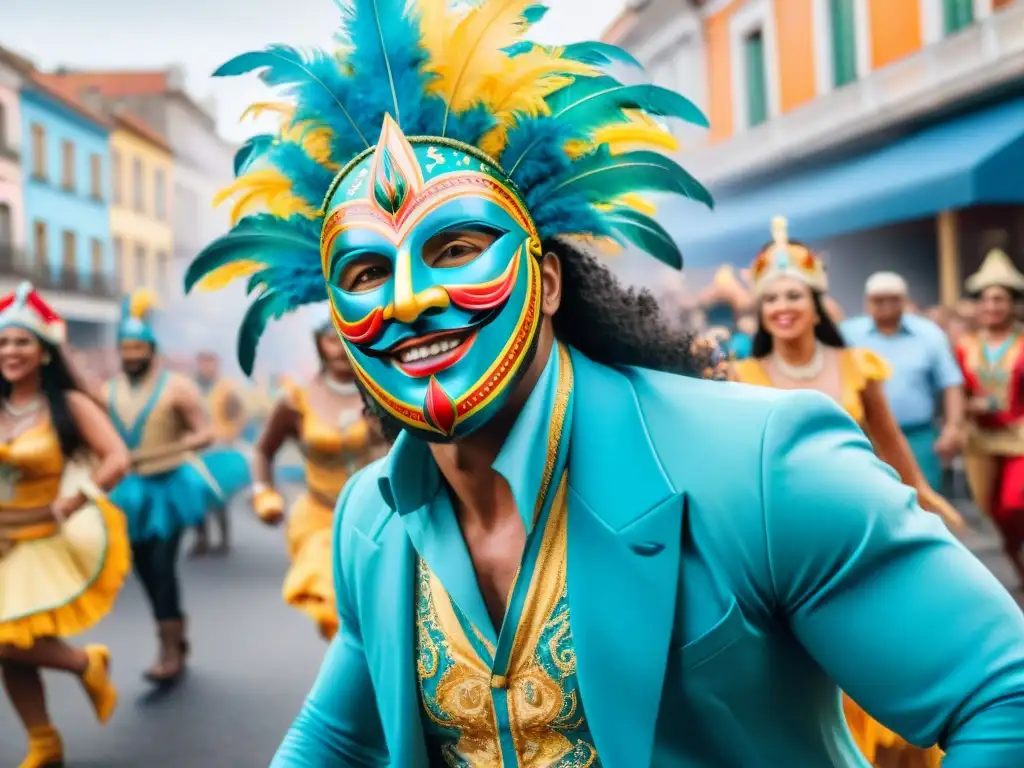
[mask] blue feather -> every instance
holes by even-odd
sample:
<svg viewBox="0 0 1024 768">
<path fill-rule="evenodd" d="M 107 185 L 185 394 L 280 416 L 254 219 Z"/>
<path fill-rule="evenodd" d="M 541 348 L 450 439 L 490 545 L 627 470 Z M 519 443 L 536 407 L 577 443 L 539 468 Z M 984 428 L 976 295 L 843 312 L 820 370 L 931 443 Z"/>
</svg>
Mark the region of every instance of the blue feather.
<svg viewBox="0 0 1024 768">
<path fill-rule="evenodd" d="M 235 154 L 233 163 L 234 173 L 236 177 L 242 175 L 248 168 L 251 160 L 265 153 L 277 138 L 269 134 L 261 134 L 249 138 Z"/>
<path fill-rule="evenodd" d="M 615 64 L 623 64 L 643 70 L 643 66 L 632 54 L 614 45 L 600 41 L 588 41 L 569 44 L 562 50 L 562 57 L 568 59 L 593 66 L 600 67 Z"/>
</svg>

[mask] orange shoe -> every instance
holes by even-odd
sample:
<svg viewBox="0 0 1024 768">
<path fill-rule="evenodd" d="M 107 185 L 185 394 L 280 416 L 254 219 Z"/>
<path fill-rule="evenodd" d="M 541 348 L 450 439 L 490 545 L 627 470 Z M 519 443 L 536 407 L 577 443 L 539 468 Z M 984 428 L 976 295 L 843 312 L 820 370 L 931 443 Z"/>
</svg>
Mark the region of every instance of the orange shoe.
<svg viewBox="0 0 1024 768">
<path fill-rule="evenodd" d="M 110 678 L 110 652 L 106 646 L 98 645 L 90 645 L 85 647 L 85 652 L 88 658 L 88 666 L 82 677 L 82 683 L 93 707 L 98 720 L 101 724 L 106 723 L 112 716 L 118 701 L 118 692 Z"/>
<path fill-rule="evenodd" d="M 29 732 L 28 755 L 18 768 L 63 768 L 64 762 L 63 744 L 57 731 L 50 725 L 31 728 Z"/>
</svg>

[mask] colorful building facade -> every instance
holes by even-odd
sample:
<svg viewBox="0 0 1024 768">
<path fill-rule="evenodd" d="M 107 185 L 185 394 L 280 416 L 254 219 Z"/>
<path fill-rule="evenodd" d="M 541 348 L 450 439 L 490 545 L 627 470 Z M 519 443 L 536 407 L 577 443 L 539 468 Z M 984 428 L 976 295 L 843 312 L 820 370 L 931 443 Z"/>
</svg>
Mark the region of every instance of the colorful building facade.
<svg viewBox="0 0 1024 768">
<path fill-rule="evenodd" d="M 24 68 L 18 59 L 0 50 L 0 281 L 4 273 L 12 272 L 15 264 L 24 259 L 25 230 L 23 195 L 22 190 L 21 151 L 20 91 Z"/>
<path fill-rule="evenodd" d="M 94 346 L 108 341 L 117 317 L 118 290 L 115 265 L 110 246 L 109 187 L 109 123 L 44 74 L 32 70 L 25 79 L 20 92 L 22 170 L 26 248 L 31 270 L 55 307 L 68 320 L 69 342 L 82 346 Z"/>
<path fill-rule="evenodd" d="M 122 290 L 126 293 L 138 288 L 149 287 L 164 295 L 171 293 L 174 246 L 171 205 L 173 190 L 173 155 L 165 140 L 139 119 L 125 112 L 114 113 L 110 143 L 111 191 L 110 214 L 111 240 L 114 260 L 120 274 Z"/>
<path fill-rule="evenodd" d="M 864 278 L 874 269 L 896 265 L 916 287 L 918 302 L 956 301 L 963 274 L 970 272 L 995 238 L 1017 255 L 1024 255 L 1024 187 L 1009 181 L 1024 174 L 1024 3 L 1012 0 L 708 0 L 683 3 L 667 0 L 633 2 L 606 32 L 606 39 L 626 46 L 650 67 L 651 42 L 665 37 L 665 8 L 697 29 L 669 53 L 698 72 L 704 83 L 687 91 L 709 116 L 710 130 L 685 142 L 685 166 L 715 191 L 718 205 L 713 215 L 688 206 L 666 211 L 666 222 L 695 266 L 747 262 L 768 237 L 768 221 L 775 214 L 788 216 L 794 236 L 813 241 L 825 252 L 843 303 L 858 305 Z"/>
</svg>

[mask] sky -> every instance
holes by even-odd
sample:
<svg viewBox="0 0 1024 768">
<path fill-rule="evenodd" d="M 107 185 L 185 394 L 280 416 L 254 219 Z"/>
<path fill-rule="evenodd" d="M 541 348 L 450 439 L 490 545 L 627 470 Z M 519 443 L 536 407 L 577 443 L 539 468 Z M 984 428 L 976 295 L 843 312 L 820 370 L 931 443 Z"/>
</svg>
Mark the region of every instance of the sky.
<svg viewBox="0 0 1024 768">
<path fill-rule="evenodd" d="M 62 65 L 83 68 L 161 68 L 175 63 L 187 70 L 189 91 L 201 102 L 213 97 L 220 130 L 228 139 L 240 140 L 257 131 L 254 126 L 237 122 L 247 105 L 264 99 L 268 91 L 253 77 L 224 80 L 209 78 L 209 73 L 234 55 L 273 43 L 285 43 L 297 46 L 328 46 L 339 19 L 335 0 L 88 0 L 0 0 L 0 44 L 30 57 L 44 70 Z M 597 38 L 622 7 L 625 0 L 547 0 L 550 10 L 546 18 L 534 28 L 533 38 L 541 42 L 554 43 Z"/>
</svg>

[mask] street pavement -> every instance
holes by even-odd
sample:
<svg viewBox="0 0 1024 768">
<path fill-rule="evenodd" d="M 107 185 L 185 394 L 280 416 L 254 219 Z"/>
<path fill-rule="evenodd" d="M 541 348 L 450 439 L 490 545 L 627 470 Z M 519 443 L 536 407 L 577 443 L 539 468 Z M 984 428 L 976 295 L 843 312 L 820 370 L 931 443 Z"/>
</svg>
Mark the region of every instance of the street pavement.
<svg viewBox="0 0 1024 768">
<path fill-rule="evenodd" d="M 140 679 L 140 672 L 154 659 L 155 647 L 153 629 L 141 591 L 132 577 L 112 614 L 85 639 L 110 644 L 114 655 L 114 676 L 121 690 L 121 704 L 111 723 L 102 729 L 93 719 L 78 683 L 67 675 L 52 673 L 46 677 L 52 714 L 64 737 L 69 768 L 265 768 L 315 677 L 325 646 L 303 615 L 283 605 L 279 594 L 287 564 L 282 529 L 267 529 L 256 522 L 242 503 L 234 508 L 235 548 L 229 557 L 182 562 L 185 606 L 189 613 L 193 652 L 188 679 L 166 696 L 150 696 L 151 688 Z M 965 510 L 975 529 L 965 537 L 965 542 L 1008 585 L 1011 576 L 993 531 L 969 508 Z M 24 753 L 24 737 L 6 700 L 0 700 L 0 768 L 15 768 Z"/>
</svg>

